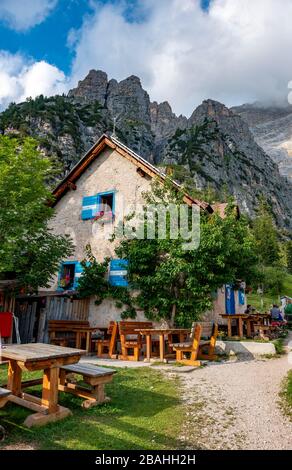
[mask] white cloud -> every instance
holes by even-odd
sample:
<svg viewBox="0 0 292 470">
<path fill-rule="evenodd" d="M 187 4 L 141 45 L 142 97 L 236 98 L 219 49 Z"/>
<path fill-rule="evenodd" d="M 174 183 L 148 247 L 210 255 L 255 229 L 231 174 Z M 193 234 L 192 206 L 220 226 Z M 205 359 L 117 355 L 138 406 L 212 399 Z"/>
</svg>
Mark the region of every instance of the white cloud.
<svg viewBox="0 0 292 470">
<path fill-rule="evenodd" d="M 68 88 L 66 78 L 63 72 L 56 67 L 45 62 L 46 61 L 33 62 L 24 57 L 19 54 L 13 55 L 4 51 L 0 51 L 0 109 L 4 109 L 11 101 L 18 102 L 24 101 L 28 97 L 35 97 L 41 94 L 48 96 L 65 92 Z"/>
<path fill-rule="evenodd" d="M 126 22 L 123 13 L 123 3 L 107 5 L 94 1 L 95 11 L 91 17 L 86 17 L 80 31 L 71 34 L 71 42 L 76 52 L 72 74 L 72 84 L 83 78 L 91 68 L 99 68 L 105 70 L 111 77 L 122 79 L 131 74 L 135 74 L 141 77 L 144 87 L 149 91 L 151 98 L 159 101 L 169 100 L 176 112 L 190 113 L 205 98 L 219 99 L 229 105 L 255 100 L 276 101 L 287 98 L 287 86 L 292 77 L 292 0 L 213 0 L 208 13 L 201 11 L 199 0 L 147 0 L 148 15 L 145 22 Z M 141 0 L 141 7 L 146 3 Z"/>
<path fill-rule="evenodd" d="M 0 0 L 0 20 L 4 20 L 11 28 L 19 31 L 26 30 L 37 24 L 40 24 L 56 6 L 58 0 Z"/>
</svg>

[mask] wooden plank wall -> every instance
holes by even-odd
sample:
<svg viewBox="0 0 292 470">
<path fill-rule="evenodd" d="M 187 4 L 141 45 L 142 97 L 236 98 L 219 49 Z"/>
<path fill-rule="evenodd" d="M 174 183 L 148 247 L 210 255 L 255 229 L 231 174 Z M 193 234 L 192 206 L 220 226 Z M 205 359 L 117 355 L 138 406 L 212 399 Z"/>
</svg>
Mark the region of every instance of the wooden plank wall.
<svg viewBox="0 0 292 470">
<path fill-rule="evenodd" d="M 57 296 L 55 297 L 47 297 L 44 308 L 42 303 L 38 299 L 18 300 L 15 307 L 15 314 L 19 320 L 19 329 L 21 341 L 23 343 L 34 342 L 48 342 L 48 320 L 88 320 L 89 312 L 89 299 L 74 299 L 66 297 Z"/>
<path fill-rule="evenodd" d="M 89 314 L 89 299 L 73 299 L 66 297 L 48 297 L 45 308 L 41 310 L 40 315 L 38 327 L 38 331 L 37 342 L 48 342 L 48 320 L 88 320 Z"/>
</svg>

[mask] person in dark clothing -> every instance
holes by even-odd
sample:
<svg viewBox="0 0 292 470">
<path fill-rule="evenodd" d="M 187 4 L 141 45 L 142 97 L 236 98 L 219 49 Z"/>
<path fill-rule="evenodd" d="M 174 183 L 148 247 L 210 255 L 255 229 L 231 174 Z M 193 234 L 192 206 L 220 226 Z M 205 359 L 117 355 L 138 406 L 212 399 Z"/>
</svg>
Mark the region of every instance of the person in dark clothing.
<svg viewBox="0 0 292 470">
<path fill-rule="evenodd" d="M 272 320 L 277 321 L 283 321 L 283 320 L 280 309 L 279 309 L 278 305 L 274 304 L 271 310 L 270 311 L 270 315 L 271 313 Z"/>
</svg>

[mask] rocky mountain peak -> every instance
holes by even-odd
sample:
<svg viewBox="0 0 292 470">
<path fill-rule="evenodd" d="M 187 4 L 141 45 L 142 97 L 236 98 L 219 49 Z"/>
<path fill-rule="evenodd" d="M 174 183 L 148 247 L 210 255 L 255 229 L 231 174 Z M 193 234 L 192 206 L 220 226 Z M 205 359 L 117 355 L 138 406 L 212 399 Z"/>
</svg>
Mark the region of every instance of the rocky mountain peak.
<svg viewBox="0 0 292 470">
<path fill-rule="evenodd" d="M 98 100 L 103 107 L 105 102 L 108 84 L 108 77 L 106 73 L 100 70 L 96 70 L 92 69 L 85 78 L 85 79 L 78 82 L 78 86 L 76 88 L 69 91 L 68 96 L 77 100 L 85 100 L 89 102 Z"/>
<path fill-rule="evenodd" d="M 198 115 L 203 115 L 211 119 L 220 120 L 223 118 L 228 117 L 234 117 L 234 113 L 228 108 L 223 104 L 217 101 L 210 99 L 206 100 L 204 100 L 201 105 L 198 106 L 194 111 L 190 118 L 190 122 L 197 119 Z"/>
<path fill-rule="evenodd" d="M 189 119 L 184 116 L 176 116 L 168 101 L 151 103 L 148 93 L 143 88 L 139 77 L 132 75 L 123 80 L 108 79 L 107 74 L 100 70 L 91 70 L 85 78 L 78 83 L 77 87 L 71 90 L 68 96 L 39 97 L 31 102 L 26 102 L 11 106 L 4 112 L 0 114 L 0 132 L 5 133 L 21 131 L 38 139 L 45 154 L 58 157 L 63 168 L 62 177 L 96 141 L 104 132 L 112 133 L 115 124 L 115 131 L 119 139 L 150 162 L 161 164 L 175 164 L 182 168 L 182 174 L 192 179 L 196 188 L 203 189 L 210 186 L 219 193 L 224 186 L 237 199 L 242 210 L 253 216 L 260 197 L 264 196 L 271 204 L 276 219 L 280 226 L 292 227 L 292 197 L 291 184 L 279 174 L 278 167 L 257 143 L 266 142 L 269 135 L 271 143 L 278 148 L 278 141 L 274 134 L 281 136 L 282 150 L 285 144 L 285 159 L 292 161 L 292 110 L 263 110 L 256 107 L 230 110 L 222 103 L 209 99 L 202 102 L 195 110 Z M 196 138 L 192 128 L 207 121 L 213 121 L 202 127 L 205 152 L 201 152 L 196 149 Z M 190 143 L 187 147 L 189 154 L 185 158 L 181 146 L 175 147 L 176 140 L 181 138 Z M 257 134 L 251 132 L 247 120 L 249 116 L 257 130 Z M 257 125 L 257 121 L 263 121 L 263 113 L 265 123 Z M 175 133 L 180 128 L 184 133 Z"/>
</svg>

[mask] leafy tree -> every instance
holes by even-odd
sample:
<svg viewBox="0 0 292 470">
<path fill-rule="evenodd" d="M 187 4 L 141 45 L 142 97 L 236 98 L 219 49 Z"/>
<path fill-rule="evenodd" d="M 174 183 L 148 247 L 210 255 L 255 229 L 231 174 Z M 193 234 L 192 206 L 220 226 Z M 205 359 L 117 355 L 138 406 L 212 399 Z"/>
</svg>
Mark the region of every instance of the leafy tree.
<svg viewBox="0 0 292 470">
<path fill-rule="evenodd" d="M 290 274 L 292 274 L 292 241 L 290 241 L 286 243 L 286 253 L 287 265 L 287 269 Z"/>
<path fill-rule="evenodd" d="M 280 258 L 280 248 L 278 238 L 278 233 L 274 223 L 273 218 L 265 201 L 261 201 L 257 217 L 253 220 L 253 233 L 255 238 L 257 251 L 261 262 L 265 266 L 270 266 L 279 262 Z"/>
<path fill-rule="evenodd" d="M 47 182 L 52 176 L 52 169 L 50 161 L 42 156 L 37 149 L 37 144 L 33 139 L 29 138 L 22 140 L 5 136 L 0 136 L 0 273 L 11 272 L 15 273 L 19 287 L 34 290 L 38 287 L 46 287 L 54 273 L 58 270 L 60 259 L 71 254 L 72 246 L 68 237 L 53 234 L 48 227 L 48 223 L 53 214 L 53 210 L 48 204 L 51 198 L 51 194 Z"/>
<path fill-rule="evenodd" d="M 133 304 L 131 293 L 128 289 L 116 286 L 111 286 L 108 280 L 108 274 L 110 258 L 105 258 L 102 262 L 98 262 L 96 258 L 93 254 L 90 245 L 87 245 L 85 258 L 82 262 L 83 272 L 78 284 L 78 293 L 81 298 L 86 298 L 91 296 L 95 296 L 95 304 L 100 305 L 105 298 L 116 299 L 116 307 L 125 309 L 122 313 L 122 318 L 135 318 L 136 313 Z"/>
<path fill-rule="evenodd" d="M 283 291 L 285 278 L 285 273 L 283 269 L 276 267 L 270 266 L 268 267 L 264 267 L 263 272 L 263 283 L 265 290 L 266 291 L 267 291 L 272 295 L 276 295 L 280 296 Z"/>
<path fill-rule="evenodd" d="M 165 319 L 176 325 L 188 325 L 196 319 L 212 305 L 212 292 L 226 283 L 234 282 L 238 279 L 252 280 L 257 274 L 256 264 L 257 258 L 254 248 L 254 239 L 250 232 L 247 221 L 243 218 L 237 219 L 233 203 L 231 201 L 226 216 L 223 220 L 218 214 L 201 214 L 200 235 L 200 244 L 198 249 L 184 250 L 185 241 L 180 235 L 177 239 L 171 239 L 169 229 L 166 239 L 138 239 L 122 240 L 116 251 L 120 258 L 127 258 L 129 262 L 129 281 L 132 289 L 138 292 L 133 301 L 135 307 L 142 308 L 148 318 L 154 320 Z M 163 186 L 159 185 L 153 186 L 153 191 L 147 195 L 146 201 L 154 205 L 162 202 L 167 205 L 170 201 L 178 206 L 182 203 L 182 194 L 173 190 L 171 185 Z M 153 228 L 157 235 L 157 226 L 155 216 L 152 221 L 144 221 L 146 231 L 146 222 L 156 224 Z M 170 223 L 168 217 L 168 228 Z"/>
</svg>

